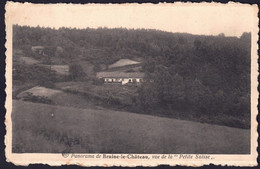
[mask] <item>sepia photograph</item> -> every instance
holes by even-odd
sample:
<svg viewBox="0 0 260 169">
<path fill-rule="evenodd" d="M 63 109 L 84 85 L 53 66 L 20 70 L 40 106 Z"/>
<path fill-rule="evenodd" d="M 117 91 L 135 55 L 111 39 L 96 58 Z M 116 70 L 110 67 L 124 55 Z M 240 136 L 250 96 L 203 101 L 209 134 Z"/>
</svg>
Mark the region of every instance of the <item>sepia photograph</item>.
<svg viewBox="0 0 260 169">
<path fill-rule="evenodd" d="M 179 5 L 163 4 L 159 5 L 145 4 L 102 5 L 94 4 L 69 6 L 64 4 L 54 5 L 9 3 L 10 17 L 14 18 L 6 28 L 10 28 L 10 44 L 11 56 L 6 58 L 11 61 L 9 87 L 11 125 L 9 129 L 11 149 L 9 153 L 19 155 L 55 154 L 63 159 L 90 158 L 141 160 L 154 160 L 165 157 L 146 154 L 166 154 L 165 158 L 176 158 L 180 160 L 205 160 L 215 159 L 210 155 L 242 155 L 249 156 L 256 151 L 255 142 L 251 140 L 256 138 L 257 96 L 252 97 L 252 91 L 257 92 L 257 51 L 254 45 L 257 34 L 254 27 L 258 10 L 256 6 L 228 4 L 202 5 Z M 20 16 L 13 13 L 19 9 L 29 9 Z"/>
</svg>

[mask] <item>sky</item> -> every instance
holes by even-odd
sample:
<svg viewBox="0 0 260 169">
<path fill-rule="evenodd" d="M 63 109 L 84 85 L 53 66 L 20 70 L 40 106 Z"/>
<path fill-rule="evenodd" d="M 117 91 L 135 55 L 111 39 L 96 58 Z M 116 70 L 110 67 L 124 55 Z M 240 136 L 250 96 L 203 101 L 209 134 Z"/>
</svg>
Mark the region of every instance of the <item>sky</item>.
<svg viewBox="0 0 260 169">
<path fill-rule="evenodd" d="M 10 19 L 10 23 L 14 24 L 34 26 L 38 26 L 57 28 L 61 27 L 82 28 L 90 27 L 91 28 L 105 27 L 110 28 L 132 28 L 136 29 L 141 28 L 161 30 L 171 32 L 182 32 L 201 35 L 216 35 L 223 33 L 227 36 L 240 36 L 244 32 L 251 32 L 255 22 L 257 11 L 256 6 L 237 4 L 233 3 L 224 5 L 219 3 L 209 4 L 211 3 L 191 3 L 185 4 L 181 3 L 167 4 L 120 4 L 99 4 L 77 5 L 33 4 L 8 3 L 6 7 L 7 12 L 6 17 Z"/>
</svg>

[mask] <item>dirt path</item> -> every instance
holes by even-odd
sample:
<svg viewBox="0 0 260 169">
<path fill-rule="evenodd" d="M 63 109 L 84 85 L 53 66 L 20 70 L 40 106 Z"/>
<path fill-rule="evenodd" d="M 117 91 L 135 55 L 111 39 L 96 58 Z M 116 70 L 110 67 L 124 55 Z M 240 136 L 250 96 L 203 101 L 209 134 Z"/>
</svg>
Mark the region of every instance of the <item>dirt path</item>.
<svg viewBox="0 0 260 169">
<path fill-rule="evenodd" d="M 22 146 L 23 152 L 61 152 L 65 149 L 75 152 L 81 152 L 124 153 L 196 153 L 200 154 L 204 153 L 213 154 L 229 154 L 250 153 L 250 130 L 240 129 L 222 126 L 198 123 L 194 122 L 172 119 L 124 112 L 107 110 L 80 109 L 57 106 L 52 106 L 34 103 L 18 101 L 13 101 L 13 125 L 14 146 Z M 25 131 L 35 136 L 26 139 L 22 137 Z M 67 141 L 64 141 L 58 137 L 62 137 L 67 136 Z M 68 144 L 69 141 L 77 140 L 75 144 Z M 36 131 L 44 130 L 43 135 Z M 51 144 L 53 144 L 53 148 L 50 148 Z M 54 114 L 53 118 L 50 114 Z M 48 143 L 48 147 L 44 146 Z M 43 139 L 45 136 L 46 140 Z"/>
</svg>

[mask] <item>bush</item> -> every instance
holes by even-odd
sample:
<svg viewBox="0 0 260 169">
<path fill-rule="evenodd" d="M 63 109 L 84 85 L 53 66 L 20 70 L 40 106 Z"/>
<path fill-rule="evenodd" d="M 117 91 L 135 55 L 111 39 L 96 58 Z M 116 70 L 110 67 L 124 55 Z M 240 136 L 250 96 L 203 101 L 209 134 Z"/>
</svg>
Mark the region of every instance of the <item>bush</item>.
<svg viewBox="0 0 260 169">
<path fill-rule="evenodd" d="M 76 80 L 81 80 L 85 79 L 86 74 L 84 72 L 82 67 L 80 66 L 82 65 L 76 64 L 71 64 L 69 67 L 69 71 L 71 79 L 71 80 L 78 81 Z"/>
<path fill-rule="evenodd" d="M 104 84 L 104 79 L 93 78 L 92 82 L 94 82 L 92 84 L 100 86 Z"/>
<path fill-rule="evenodd" d="M 40 86 L 42 86 L 48 88 L 54 88 L 55 87 L 55 83 L 53 81 L 45 80 L 44 79 L 42 80 L 37 84 Z"/>
<path fill-rule="evenodd" d="M 28 101 L 38 103 L 50 104 L 54 104 L 54 102 L 48 98 L 44 96 L 36 96 L 31 93 L 27 93 L 27 95 L 23 97 L 23 98 L 24 101 Z"/>
</svg>

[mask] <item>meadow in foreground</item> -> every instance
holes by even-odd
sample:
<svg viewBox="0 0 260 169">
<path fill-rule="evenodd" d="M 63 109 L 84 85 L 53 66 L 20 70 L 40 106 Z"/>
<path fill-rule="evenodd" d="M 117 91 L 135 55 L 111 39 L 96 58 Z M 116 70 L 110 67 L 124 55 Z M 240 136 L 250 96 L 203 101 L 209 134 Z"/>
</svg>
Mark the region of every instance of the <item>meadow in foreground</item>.
<svg viewBox="0 0 260 169">
<path fill-rule="evenodd" d="M 57 153 L 65 152 L 84 153 L 190 153 L 229 154 L 235 154 L 250 153 L 250 130 L 233 128 L 229 127 L 192 122 L 160 117 L 131 113 L 120 111 L 89 109 L 82 109 L 57 106 L 13 100 L 13 109 L 12 113 L 13 129 L 13 153 Z"/>
</svg>

